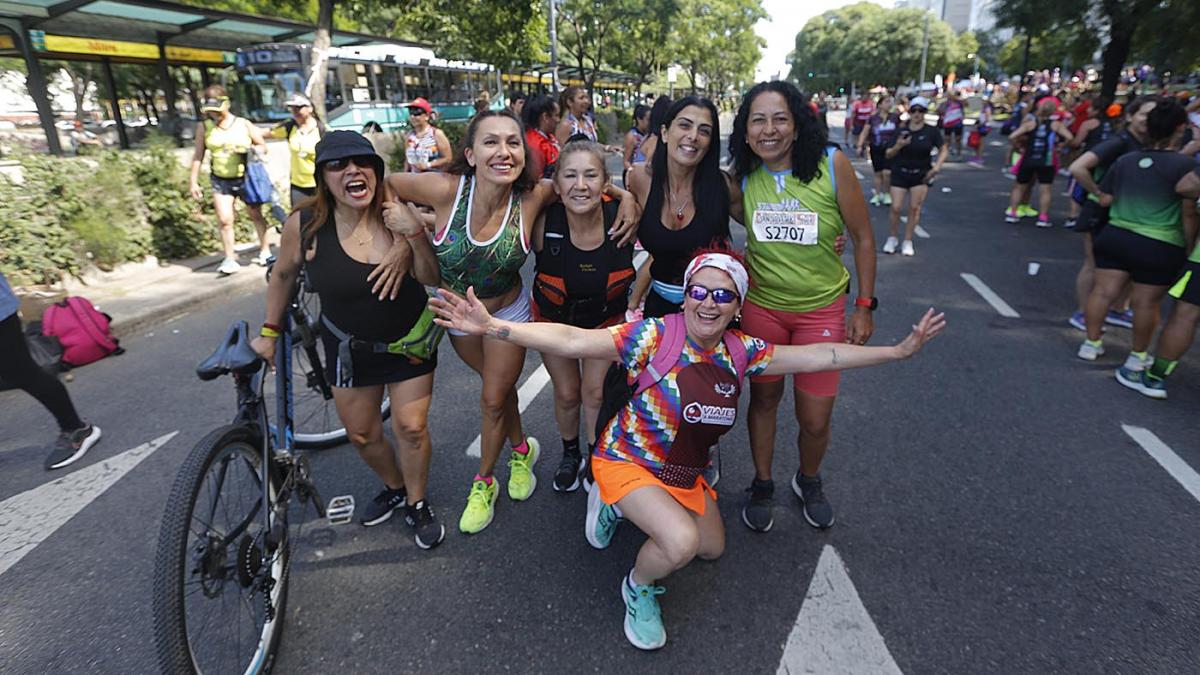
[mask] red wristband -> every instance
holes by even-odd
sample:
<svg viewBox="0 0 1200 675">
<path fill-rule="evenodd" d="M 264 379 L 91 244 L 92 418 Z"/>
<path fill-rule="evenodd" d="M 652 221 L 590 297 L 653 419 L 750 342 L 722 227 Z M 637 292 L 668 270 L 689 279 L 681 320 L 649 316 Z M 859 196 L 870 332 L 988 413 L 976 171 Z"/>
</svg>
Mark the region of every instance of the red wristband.
<svg viewBox="0 0 1200 675">
<path fill-rule="evenodd" d="M 282 328 L 279 325 L 267 322 L 264 322 L 262 325 L 263 328 L 267 328 L 276 332 L 282 332 Z"/>
</svg>

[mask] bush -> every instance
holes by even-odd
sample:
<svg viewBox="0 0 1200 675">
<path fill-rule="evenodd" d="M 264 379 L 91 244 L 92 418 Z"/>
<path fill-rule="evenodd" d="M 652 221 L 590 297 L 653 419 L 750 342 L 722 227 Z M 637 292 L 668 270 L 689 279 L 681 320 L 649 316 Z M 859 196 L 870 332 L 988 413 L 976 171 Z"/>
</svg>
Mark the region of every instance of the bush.
<svg viewBox="0 0 1200 675">
<path fill-rule="evenodd" d="M 219 249 L 220 245 L 217 231 L 215 215 L 211 213 L 211 194 L 205 178 L 200 181 L 205 191 L 205 201 L 196 203 L 187 192 L 188 171 L 179 163 L 171 149 L 173 145 L 152 143 L 146 152 L 132 163 L 132 170 L 144 202 L 149 222 L 153 230 L 153 248 L 158 257 L 164 259 L 193 257 Z"/>
<path fill-rule="evenodd" d="M 131 190 L 132 179 L 129 162 L 115 151 L 107 151 L 98 155 L 98 165 L 94 173 L 83 182 L 73 185 L 84 203 L 73 213 L 63 213 L 68 227 L 77 236 L 73 245 L 78 258 L 90 261 L 102 270 L 110 270 L 122 262 L 141 259 L 151 253 L 152 234 L 141 195 L 136 189 Z"/>
</svg>

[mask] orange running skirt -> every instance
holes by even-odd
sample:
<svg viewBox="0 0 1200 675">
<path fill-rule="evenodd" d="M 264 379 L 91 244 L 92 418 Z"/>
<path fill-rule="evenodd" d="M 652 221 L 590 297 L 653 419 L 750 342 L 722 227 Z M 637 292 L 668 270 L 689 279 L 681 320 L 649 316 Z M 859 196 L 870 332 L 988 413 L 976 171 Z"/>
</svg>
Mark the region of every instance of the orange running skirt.
<svg viewBox="0 0 1200 675">
<path fill-rule="evenodd" d="M 614 505 L 631 492 L 639 488 L 649 486 L 657 487 L 666 491 L 679 503 L 690 511 L 698 515 L 703 515 L 705 511 L 705 492 L 716 502 L 717 494 L 702 476 L 697 477 L 696 483 L 690 488 L 680 488 L 667 485 L 644 467 L 633 462 L 608 459 L 593 455 L 591 459 L 593 476 L 596 486 L 600 491 L 600 500 L 607 504 Z"/>
</svg>

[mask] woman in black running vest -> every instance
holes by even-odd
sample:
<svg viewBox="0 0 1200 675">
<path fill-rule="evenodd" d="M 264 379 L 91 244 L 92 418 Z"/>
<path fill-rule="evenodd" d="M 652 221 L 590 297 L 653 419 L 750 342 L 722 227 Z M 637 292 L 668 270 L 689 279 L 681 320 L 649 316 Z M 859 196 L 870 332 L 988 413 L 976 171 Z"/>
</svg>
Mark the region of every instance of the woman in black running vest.
<svg viewBox="0 0 1200 675">
<path fill-rule="evenodd" d="M 531 245 L 537 257 L 536 277 L 532 289 L 534 320 L 562 323 L 585 329 L 606 328 L 622 321 L 634 275 L 631 245 L 619 246 L 606 234 L 616 220 L 619 201 L 601 201 L 608 179 L 602 146 L 589 141 L 574 141 L 564 146 L 556 166 L 554 188 L 562 201 L 546 207 L 534 227 Z M 595 441 L 595 429 L 605 375 L 610 361 L 542 354 L 554 388 L 555 414 L 563 444 L 563 456 L 554 477 L 554 490 L 566 493 L 577 489 L 584 465 L 579 436 L 581 407 L 589 452 Z"/>
</svg>

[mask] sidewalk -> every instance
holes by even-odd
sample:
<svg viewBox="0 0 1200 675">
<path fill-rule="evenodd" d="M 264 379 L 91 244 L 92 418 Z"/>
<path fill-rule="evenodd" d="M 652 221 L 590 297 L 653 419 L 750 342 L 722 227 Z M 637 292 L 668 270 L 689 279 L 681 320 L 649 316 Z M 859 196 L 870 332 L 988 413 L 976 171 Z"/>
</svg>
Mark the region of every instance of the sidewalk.
<svg viewBox="0 0 1200 675">
<path fill-rule="evenodd" d="M 238 245 L 239 259 L 243 266 L 238 273 L 227 276 L 216 275 L 216 268 L 223 258 L 220 254 L 162 264 L 151 258 L 144 262 L 121 265 L 116 270 L 85 275 L 83 280 L 71 279 L 61 284 L 68 295 L 84 296 L 102 311 L 112 316 L 112 330 L 119 337 L 125 337 L 189 312 L 226 301 L 232 297 L 265 291 L 265 269 L 250 262 L 258 248 L 257 244 Z"/>
</svg>

